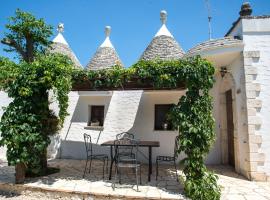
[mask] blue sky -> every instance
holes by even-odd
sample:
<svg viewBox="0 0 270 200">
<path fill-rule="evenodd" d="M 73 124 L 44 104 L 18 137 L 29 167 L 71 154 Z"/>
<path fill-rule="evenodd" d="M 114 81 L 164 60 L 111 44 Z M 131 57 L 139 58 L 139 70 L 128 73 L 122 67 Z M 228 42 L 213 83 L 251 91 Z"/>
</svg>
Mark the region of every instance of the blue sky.
<svg viewBox="0 0 270 200">
<path fill-rule="evenodd" d="M 59 22 L 63 22 L 65 26 L 64 36 L 84 67 L 86 65 L 104 39 L 104 26 L 109 25 L 112 27 L 111 40 L 125 66 L 128 67 L 136 62 L 151 40 L 160 27 L 159 12 L 163 9 L 167 11 L 168 15 L 167 27 L 185 51 L 197 44 L 208 39 L 207 10 L 205 4 L 205 0 L 191 0 L 187 1 L 181 0 L 38 0 L 2 0 L 0 10 L 0 38 L 2 38 L 5 30 L 4 26 L 7 22 L 7 18 L 13 15 L 16 8 L 33 13 L 37 17 L 44 18 L 47 23 L 56 27 Z M 244 1 L 240 0 L 210 0 L 213 20 L 212 19 L 213 38 L 223 37 L 230 27 L 233 22 L 238 18 L 241 5 Z M 250 0 L 253 10 L 253 15 L 257 15 L 270 14 L 270 0 Z M 0 43 L 0 56 L 8 56 L 8 53 L 3 51 L 3 45 Z M 53 34 L 56 35 L 56 29 Z"/>
</svg>

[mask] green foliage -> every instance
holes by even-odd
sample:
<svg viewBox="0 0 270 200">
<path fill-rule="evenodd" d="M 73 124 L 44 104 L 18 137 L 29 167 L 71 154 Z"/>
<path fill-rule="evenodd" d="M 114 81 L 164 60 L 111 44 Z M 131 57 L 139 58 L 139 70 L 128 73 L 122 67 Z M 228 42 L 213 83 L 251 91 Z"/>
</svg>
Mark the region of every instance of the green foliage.
<svg viewBox="0 0 270 200">
<path fill-rule="evenodd" d="M 10 165 L 14 165 L 22 162 L 32 169 L 38 170 L 41 152 L 44 152 L 50 142 L 49 135 L 55 133 L 59 127 L 63 124 L 64 119 L 67 114 L 68 98 L 68 93 L 71 88 L 71 74 L 73 65 L 71 61 L 64 56 L 56 54 L 47 54 L 36 58 L 34 62 L 30 63 L 22 62 L 15 64 L 4 58 L 0 58 L 0 70 L 4 72 L 12 72 L 10 73 L 1 73 L 0 85 L 8 94 L 13 100 L 5 110 L 0 123 L 0 129 L 2 138 L 0 144 L 7 146 L 7 157 Z M 48 93 L 50 90 L 54 92 L 60 108 L 58 119 L 49 108 Z"/>
<path fill-rule="evenodd" d="M 208 200 L 216 200 L 220 199 L 220 189 L 217 183 L 217 176 L 207 170 L 204 164 L 204 158 L 208 153 L 215 139 L 214 124 L 214 120 L 212 114 L 212 98 L 209 94 L 209 91 L 212 87 L 214 82 L 213 78 L 214 72 L 213 66 L 207 61 L 198 57 L 190 61 L 189 67 L 187 67 L 185 78 L 187 85 L 187 91 L 185 96 L 181 97 L 180 101 L 173 109 L 171 116 L 174 126 L 178 128 L 180 135 L 180 145 L 179 152 L 183 151 L 187 157 L 182 162 L 184 163 L 185 185 L 185 194 L 192 199 L 201 200 L 207 199 Z"/>
<path fill-rule="evenodd" d="M 46 149 L 50 142 L 49 135 L 55 133 L 63 123 L 64 119 L 67 114 L 68 100 L 68 93 L 71 88 L 71 75 L 73 64 L 70 59 L 65 56 L 57 54 L 50 54 L 48 50 L 51 43 L 49 39 L 52 33 L 52 27 L 45 24 L 44 19 L 38 19 L 29 13 L 17 10 L 14 17 L 11 17 L 6 27 L 8 31 L 4 36 L 1 42 L 9 47 L 5 51 L 14 51 L 18 53 L 19 61 L 18 63 L 13 62 L 6 58 L 0 57 L 0 90 L 4 90 L 13 100 L 5 110 L 0 123 L 1 138 L 0 142 L 0 146 L 7 145 L 7 158 L 10 165 L 25 164 L 32 173 L 46 173 L 47 164 Z M 57 117 L 49 108 L 49 91 L 53 92 L 59 104 L 59 112 Z"/>
<path fill-rule="evenodd" d="M 37 55 L 44 52 L 45 50 L 51 43 L 49 39 L 52 33 L 52 26 L 46 25 L 43 19 L 37 19 L 32 15 L 30 13 L 24 12 L 19 9 L 17 9 L 14 17 L 9 17 L 9 22 L 6 26 L 8 32 L 4 33 L 4 38 L 0 41 L 4 44 L 9 46 L 5 51 L 11 52 L 13 51 L 18 53 L 20 58 L 21 58 L 27 62 L 32 62 Z"/>
</svg>

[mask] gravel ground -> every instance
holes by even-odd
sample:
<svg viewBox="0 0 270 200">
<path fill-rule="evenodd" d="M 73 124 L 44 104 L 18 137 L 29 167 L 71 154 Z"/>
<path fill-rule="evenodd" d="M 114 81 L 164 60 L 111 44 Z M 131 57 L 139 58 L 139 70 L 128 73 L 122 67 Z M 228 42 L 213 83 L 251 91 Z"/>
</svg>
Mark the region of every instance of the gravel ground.
<svg viewBox="0 0 270 200">
<path fill-rule="evenodd" d="M 45 194 L 41 192 L 34 192 L 26 191 L 28 192 L 23 192 L 23 194 L 19 194 L 8 192 L 6 192 L 0 191 L 0 200 L 79 200 L 83 198 L 81 198 L 72 196 L 62 196 L 60 195 L 61 194 L 52 196 L 49 194 Z M 86 198 L 86 200 L 93 200 L 93 198 Z"/>
<path fill-rule="evenodd" d="M 40 193 L 39 195 L 39 193 L 23 194 L 19 194 L 3 192 L 0 191 L 0 200 L 34 200 L 38 199 L 43 200 L 49 200 L 49 198 L 48 198 L 44 195 Z"/>
</svg>

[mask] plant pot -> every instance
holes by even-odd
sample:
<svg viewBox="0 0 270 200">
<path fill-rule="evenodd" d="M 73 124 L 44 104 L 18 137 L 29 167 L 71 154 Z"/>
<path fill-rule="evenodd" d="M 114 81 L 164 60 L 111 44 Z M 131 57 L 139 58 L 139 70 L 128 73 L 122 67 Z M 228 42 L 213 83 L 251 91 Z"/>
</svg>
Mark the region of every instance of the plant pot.
<svg viewBox="0 0 270 200">
<path fill-rule="evenodd" d="M 100 122 L 92 122 L 91 121 L 90 126 L 100 126 Z"/>
</svg>

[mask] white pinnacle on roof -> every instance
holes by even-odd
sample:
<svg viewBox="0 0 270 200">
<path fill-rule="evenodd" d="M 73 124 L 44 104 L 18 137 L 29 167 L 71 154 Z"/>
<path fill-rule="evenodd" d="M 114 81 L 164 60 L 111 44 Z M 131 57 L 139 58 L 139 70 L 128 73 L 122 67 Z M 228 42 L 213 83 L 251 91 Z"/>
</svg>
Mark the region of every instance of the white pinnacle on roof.
<svg viewBox="0 0 270 200">
<path fill-rule="evenodd" d="M 68 45 L 68 44 L 64 38 L 62 34 L 63 31 L 64 33 L 64 25 L 63 23 L 59 23 L 58 27 L 57 28 L 58 34 L 53 40 L 54 43 L 61 43 L 67 45 Z"/>
<path fill-rule="evenodd" d="M 111 32 L 111 27 L 110 26 L 106 26 L 105 29 L 105 33 L 106 37 L 104 41 L 101 45 L 100 47 L 109 47 L 114 48 L 111 42 L 109 37 Z"/>
<path fill-rule="evenodd" d="M 160 13 L 160 19 L 162 23 L 162 25 L 158 32 L 156 33 L 155 37 L 163 35 L 173 37 L 169 30 L 168 30 L 166 26 L 167 16 L 167 12 L 164 10 L 163 9 Z"/>
<path fill-rule="evenodd" d="M 51 53 L 59 53 L 65 55 L 69 57 L 76 67 L 82 67 L 82 66 L 74 53 L 69 46 L 67 42 L 63 36 L 62 34 L 64 31 L 64 24 L 60 22 L 57 28 L 58 33 L 57 36 L 53 39 L 53 43 L 50 50 Z"/>
</svg>

